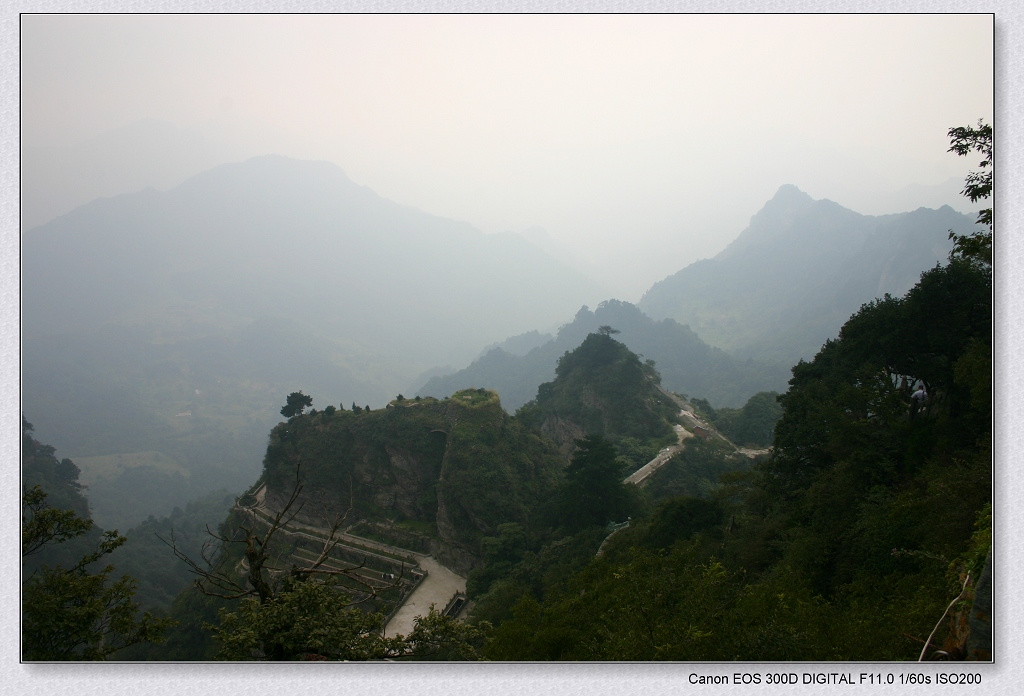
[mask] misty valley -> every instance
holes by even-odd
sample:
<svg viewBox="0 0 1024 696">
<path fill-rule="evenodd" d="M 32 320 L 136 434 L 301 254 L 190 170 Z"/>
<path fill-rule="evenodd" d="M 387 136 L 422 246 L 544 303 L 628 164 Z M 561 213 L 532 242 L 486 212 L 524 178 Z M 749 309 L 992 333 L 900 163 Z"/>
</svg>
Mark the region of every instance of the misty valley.
<svg viewBox="0 0 1024 696">
<path fill-rule="evenodd" d="M 724 250 L 654 282 L 635 304 L 607 295 L 606 285 L 515 233 L 493 234 L 380 197 L 332 164 L 273 155 L 214 167 L 166 191 L 147 190 L 94 200 L 22 234 L 22 648 L 25 661 L 466 660 L 791 661 L 991 660 L 992 211 L 966 215 L 947 207 L 868 216 L 784 184 Z M 955 153 L 988 157 L 965 191 L 973 202 L 991 194 L 991 127 L 950 130 Z"/>
</svg>

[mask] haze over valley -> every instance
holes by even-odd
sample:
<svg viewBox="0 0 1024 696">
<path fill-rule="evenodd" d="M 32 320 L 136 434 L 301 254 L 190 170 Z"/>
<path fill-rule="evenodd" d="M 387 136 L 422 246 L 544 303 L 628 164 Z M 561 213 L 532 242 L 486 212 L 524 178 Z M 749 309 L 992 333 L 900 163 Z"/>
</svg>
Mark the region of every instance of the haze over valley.
<svg viewBox="0 0 1024 696">
<path fill-rule="evenodd" d="M 21 376 L 25 659 L 225 660 L 906 660 L 928 646 L 960 659 L 989 659 L 981 618 L 991 564 L 992 25 L 990 16 L 585 16 L 26 16 L 23 21 Z M 115 593 L 129 629 L 50 629 L 44 605 L 72 575 Z M 971 595 L 928 637 L 956 582 Z M 90 574 L 105 555 L 138 586 Z M 935 97 L 955 82 L 957 100 Z"/>
</svg>

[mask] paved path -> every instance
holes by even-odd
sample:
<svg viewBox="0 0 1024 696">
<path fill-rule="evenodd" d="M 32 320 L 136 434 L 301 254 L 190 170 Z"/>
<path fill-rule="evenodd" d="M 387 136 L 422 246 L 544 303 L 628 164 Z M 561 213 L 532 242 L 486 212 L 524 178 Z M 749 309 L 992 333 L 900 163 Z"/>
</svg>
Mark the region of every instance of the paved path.
<svg viewBox="0 0 1024 696">
<path fill-rule="evenodd" d="M 713 427 L 696 415 L 692 406 L 681 399 L 659 387 L 660 391 L 674 401 L 680 408 L 679 415 L 683 422 L 691 429 L 699 428 L 714 437 L 719 438 L 735 448 L 737 452 L 752 459 L 770 453 L 771 448 L 761 449 L 743 448 L 735 445 Z M 651 475 L 664 465 L 676 454 L 684 449 L 686 440 L 695 434 L 681 425 L 674 425 L 678 440 L 677 444 L 661 450 L 656 457 L 625 479 L 623 483 L 631 483 L 637 485 L 643 485 Z"/>
<path fill-rule="evenodd" d="M 677 432 L 678 444 L 663 449 L 658 453 L 656 457 L 625 479 L 623 483 L 630 483 L 638 485 L 642 485 L 651 475 L 685 447 L 685 439 L 693 437 L 693 433 L 688 431 L 680 425 L 675 425 L 673 429 Z M 686 411 L 680 411 L 681 415 Z"/>
<path fill-rule="evenodd" d="M 396 563 L 402 560 L 414 564 L 426 555 L 421 553 L 398 547 L 341 531 L 336 531 L 335 538 L 340 540 L 340 546 L 353 545 L 355 551 L 376 550 L 397 558 L 385 558 L 391 562 Z M 286 533 L 302 535 L 315 540 L 322 541 L 330 534 L 330 529 L 302 523 L 293 520 L 280 528 Z M 257 504 L 253 509 L 265 522 L 272 522 L 275 513 L 265 506 L 265 483 L 253 494 L 257 499 Z"/>
<path fill-rule="evenodd" d="M 465 592 L 467 580 L 443 566 L 430 556 L 419 558 L 419 567 L 428 573 L 419 586 L 411 593 L 398 611 L 385 627 L 385 636 L 407 635 L 413 630 L 415 617 L 427 615 L 432 604 L 439 611 L 443 611 L 456 592 Z"/>
<path fill-rule="evenodd" d="M 347 541 L 365 549 L 375 549 L 393 555 L 410 559 L 425 575 L 424 579 L 406 598 L 402 605 L 385 627 L 385 636 L 407 635 L 413 630 L 415 618 L 428 614 L 432 604 L 441 612 L 457 592 L 466 593 L 466 579 L 440 564 L 431 556 L 346 533 L 338 533 L 343 547 Z M 322 541 L 330 530 L 297 523 L 293 521 L 281 529 L 283 533 L 300 535 Z M 265 507 L 266 488 L 264 484 L 252 494 L 257 498 L 257 510 L 262 516 L 271 514 Z M 397 561 L 388 557 L 391 562 Z"/>
</svg>

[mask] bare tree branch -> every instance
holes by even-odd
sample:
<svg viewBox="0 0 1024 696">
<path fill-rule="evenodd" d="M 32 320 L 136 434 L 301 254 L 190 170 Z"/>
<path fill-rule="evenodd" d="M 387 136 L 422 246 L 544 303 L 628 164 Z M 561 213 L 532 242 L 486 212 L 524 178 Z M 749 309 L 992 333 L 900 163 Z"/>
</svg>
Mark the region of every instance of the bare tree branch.
<svg viewBox="0 0 1024 696">
<path fill-rule="evenodd" d="M 367 567 L 365 557 L 359 564 L 346 567 L 333 567 L 326 565 L 342 540 L 341 531 L 354 507 L 354 487 L 350 478 L 350 496 L 348 508 L 341 514 L 330 515 L 328 505 L 324 506 L 325 537 L 321 537 L 322 544 L 311 563 L 297 564 L 293 553 L 285 546 L 274 543 L 279 533 L 296 534 L 288 529 L 303 509 L 305 502 L 299 501 L 304 487 L 300 476 L 301 456 L 296 460 L 295 483 L 284 505 L 272 515 L 267 511 L 261 510 L 259 501 L 236 499 L 235 510 L 242 518 L 233 535 L 226 536 L 205 527 L 209 538 L 203 545 L 198 562 L 181 549 L 172 529 L 170 539 L 161 539 L 196 577 L 195 586 L 206 595 L 230 599 L 254 596 L 262 604 L 274 599 L 283 585 L 306 581 L 315 576 L 346 578 L 348 585 L 358 589 L 352 594 L 360 595 L 347 605 L 358 604 L 377 597 L 380 591 L 400 586 L 405 572 L 404 562 L 400 575 L 391 582 L 376 582 L 359 571 Z M 243 544 L 242 559 L 234 569 L 222 568 L 223 549 L 231 544 Z M 236 569 L 244 571 L 245 580 L 237 580 Z"/>
</svg>

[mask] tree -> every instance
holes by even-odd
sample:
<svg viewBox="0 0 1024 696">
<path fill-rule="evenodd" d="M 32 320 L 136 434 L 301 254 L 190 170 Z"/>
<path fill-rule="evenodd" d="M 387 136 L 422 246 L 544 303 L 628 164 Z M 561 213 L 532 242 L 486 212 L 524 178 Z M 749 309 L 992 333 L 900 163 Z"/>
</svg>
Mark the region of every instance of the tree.
<svg viewBox="0 0 1024 696">
<path fill-rule="evenodd" d="M 609 325 L 603 325 L 598 328 L 598 333 L 602 335 L 608 336 L 621 333 L 619 330 L 615 329 Z"/>
<path fill-rule="evenodd" d="M 255 598 L 262 604 L 271 601 L 281 591 L 297 581 L 304 581 L 315 575 L 344 575 L 366 588 L 368 595 L 360 601 L 373 596 L 380 587 L 364 582 L 356 572 L 362 566 L 354 566 L 344 569 L 333 569 L 324 565 L 340 541 L 339 532 L 351 509 L 329 521 L 321 550 L 314 560 L 301 566 L 293 564 L 288 568 L 277 565 L 281 560 L 274 554 L 273 543 L 278 534 L 300 514 L 305 503 L 297 504 L 303 488 L 296 465 L 295 484 L 289 497 L 280 511 L 272 514 L 263 508 L 261 503 L 252 496 L 244 496 L 236 500 L 235 513 L 241 518 L 232 533 L 220 534 L 207 530 L 210 538 L 204 546 L 199 560 L 194 560 L 179 548 L 173 535 L 165 542 L 197 578 L 194 585 L 204 594 L 225 599 Z M 235 567 L 224 568 L 222 552 L 233 545 L 242 547 L 243 561 L 238 565 L 246 571 L 244 577 L 238 577 Z"/>
<path fill-rule="evenodd" d="M 237 612 L 221 612 L 221 625 L 213 629 L 222 647 L 216 658 L 227 660 L 370 660 L 409 658 L 420 659 L 477 660 L 477 645 L 483 642 L 488 626 L 473 627 L 442 614 L 432 606 L 427 616 L 417 618 L 413 629 L 408 636 L 384 637 L 380 631 L 383 615 L 366 613 L 348 604 L 349 597 L 335 582 L 298 582 L 264 604 L 251 597 L 243 600 Z"/>
<path fill-rule="evenodd" d="M 948 132 L 951 144 L 948 151 L 964 157 L 972 152 L 980 152 L 983 158 L 979 165 L 982 171 L 972 171 L 967 175 L 962 193 L 973 203 L 990 197 L 993 189 L 993 165 L 992 127 L 979 120 L 976 128 L 970 126 L 951 128 Z M 954 248 L 950 255 L 976 260 L 991 266 L 992 256 L 992 240 L 993 208 L 979 210 L 977 222 L 988 227 L 987 231 L 979 231 L 969 235 L 958 235 L 950 231 L 949 237 L 954 241 Z"/>
<path fill-rule="evenodd" d="M 45 501 L 47 494 L 37 485 L 25 494 L 23 502 L 29 513 L 29 519 L 23 520 L 22 537 L 22 556 L 26 557 L 38 553 L 47 543 L 60 543 L 79 536 L 93 528 L 92 520 L 79 518 L 74 510 L 59 510 L 48 506 Z"/>
<path fill-rule="evenodd" d="M 312 405 L 312 398 L 299 390 L 288 395 L 286 405 L 281 410 L 281 414 L 287 418 L 291 418 L 302 414 L 305 408 Z"/>
<path fill-rule="evenodd" d="M 622 481 L 622 468 L 617 459 L 616 448 L 601 435 L 592 435 L 575 441 L 578 448 L 565 472 L 566 477 L 560 492 L 560 506 L 564 522 L 571 528 L 581 528 L 593 525 L 603 525 L 609 522 L 623 519 L 630 510 L 631 500 L 630 491 Z"/>
<path fill-rule="evenodd" d="M 138 617 L 138 604 L 132 601 L 136 580 L 126 575 L 108 585 L 113 566 L 109 565 L 97 573 L 90 573 L 87 568 L 128 541 L 115 530 L 104 533 L 97 550 L 85 556 L 71 568 L 42 566 L 29 576 L 23 587 L 23 658 L 28 661 L 101 660 L 123 648 L 144 641 L 161 642 L 172 620 L 152 617 L 148 612 Z M 94 526 L 91 520 L 79 518 L 73 511 L 55 510 L 45 505 L 46 494 L 37 485 L 22 498 L 29 517 L 23 520 L 22 545 L 24 557 L 35 553 L 50 543 L 61 543 L 85 533 Z"/>
<path fill-rule="evenodd" d="M 320 552 L 310 562 L 290 554 L 286 545 L 277 542 L 305 505 L 298 502 L 303 488 L 297 467 L 294 488 L 281 510 L 273 514 L 252 497 L 236 501 L 235 514 L 241 518 L 234 531 L 223 534 L 209 533 L 212 539 L 204 548 L 199 562 L 179 550 L 173 537 L 166 542 L 197 577 L 195 585 L 203 594 L 224 599 L 241 599 L 237 611 L 220 610 L 220 626 L 205 625 L 222 645 L 216 659 L 233 660 L 357 660 L 430 656 L 431 650 L 475 660 L 473 641 L 482 642 L 483 634 L 478 630 L 454 625 L 455 619 L 432 614 L 421 620 L 408 637 L 383 638 L 382 632 L 384 617 L 381 613 L 366 613 L 355 606 L 378 596 L 379 591 L 397 586 L 402 576 L 391 582 L 373 580 L 358 572 L 364 564 L 342 566 L 330 556 L 341 540 L 339 532 L 353 506 L 342 514 L 334 516 L 325 529 Z M 242 560 L 225 551 L 232 546 L 242 546 Z"/>
<path fill-rule="evenodd" d="M 350 596 L 329 580 L 324 582 L 293 582 L 264 601 L 254 597 L 244 598 L 236 612 L 220 611 L 220 626 L 210 626 L 221 647 L 216 659 L 231 660 L 271 660 L 318 659 L 357 660 L 380 659 L 387 656 L 388 641 L 377 630 L 383 617 L 379 614 L 369 614 L 351 606 Z"/>
</svg>

